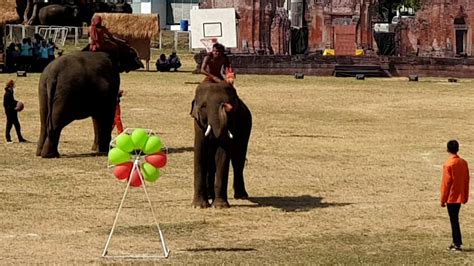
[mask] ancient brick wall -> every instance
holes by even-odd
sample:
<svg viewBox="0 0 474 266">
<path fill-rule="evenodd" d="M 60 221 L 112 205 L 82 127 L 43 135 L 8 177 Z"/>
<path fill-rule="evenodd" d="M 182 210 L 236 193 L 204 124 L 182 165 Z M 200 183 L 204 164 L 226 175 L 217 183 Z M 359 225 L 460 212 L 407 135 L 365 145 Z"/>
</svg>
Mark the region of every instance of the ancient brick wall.
<svg viewBox="0 0 474 266">
<path fill-rule="evenodd" d="M 474 33 L 473 35 L 470 29 L 474 22 L 474 1 L 470 0 L 425 0 L 422 9 L 418 11 L 415 18 L 411 19 L 403 19 L 397 26 L 397 36 L 398 40 L 397 47 L 397 55 L 404 56 L 416 55 L 430 57 L 451 57 L 457 55 L 462 55 L 473 56 Z"/>
<path fill-rule="evenodd" d="M 238 36 L 238 51 L 263 54 L 289 54 L 290 26 L 289 18 L 283 6 L 285 0 L 201 0 L 200 8 L 217 8 L 234 7 L 239 17 Z M 372 19 L 375 15 L 370 13 L 371 7 L 376 4 L 377 0 L 306 0 L 304 8 L 304 18 L 308 31 L 308 47 L 307 52 L 319 52 L 327 48 L 336 48 L 335 27 L 343 25 L 350 25 L 356 29 L 353 38 L 354 47 L 368 49 L 373 48 L 372 25 Z M 349 41 L 345 38 L 344 42 Z"/>
</svg>

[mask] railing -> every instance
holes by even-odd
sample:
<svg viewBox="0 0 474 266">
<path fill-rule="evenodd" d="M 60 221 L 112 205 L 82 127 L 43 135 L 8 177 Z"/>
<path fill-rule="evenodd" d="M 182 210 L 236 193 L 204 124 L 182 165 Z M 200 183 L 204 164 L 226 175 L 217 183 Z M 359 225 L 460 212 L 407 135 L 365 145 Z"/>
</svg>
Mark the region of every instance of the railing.
<svg viewBox="0 0 474 266">
<path fill-rule="evenodd" d="M 19 24 L 7 24 L 6 27 L 5 37 L 7 42 L 21 42 L 24 38 L 31 37 L 35 34 L 40 34 L 43 38 L 47 40 L 51 38 L 55 43 L 59 45 L 64 46 L 67 38 L 70 37 L 70 33 L 74 34 L 73 41 L 74 39 L 74 45 L 78 45 L 83 31 L 84 33 L 83 27 L 59 26 L 27 26 Z"/>
<path fill-rule="evenodd" d="M 88 42 L 88 34 L 89 30 L 88 27 L 56 26 L 46 26 L 42 25 L 32 26 L 27 26 L 19 24 L 6 24 L 5 39 L 7 43 L 15 42 L 16 43 L 20 43 L 25 38 L 34 36 L 34 34 L 40 34 L 43 38 L 47 40 L 51 38 L 57 45 L 64 46 L 66 42 L 71 43 L 71 42 L 76 46 L 82 45 Z M 157 37 L 151 40 L 151 47 L 159 50 L 192 51 L 191 46 L 191 31 L 179 31 L 161 30 Z"/>
</svg>

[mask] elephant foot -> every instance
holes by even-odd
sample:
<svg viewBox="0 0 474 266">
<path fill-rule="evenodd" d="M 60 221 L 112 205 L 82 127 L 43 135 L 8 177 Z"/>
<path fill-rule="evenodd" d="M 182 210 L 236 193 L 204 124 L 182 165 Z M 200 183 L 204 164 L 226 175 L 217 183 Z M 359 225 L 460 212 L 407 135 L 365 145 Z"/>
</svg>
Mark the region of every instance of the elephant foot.
<svg viewBox="0 0 474 266">
<path fill-rule="evenodd" d="M 93 144 L 91 148 L 92 151 L 96 151 L 97 153 L 98 149 L 98 145 L 97 144 Z"/>
<path fill-rule="evenodd" d="M 230 208 L 230 206 L 227 200 L 222 199 L 218 198 L 214 200 L 212 204 L 213 207 L 216 208 L 220 209 L 225 208 Z"/>
<path fill-rule="evenodd" d="M 215 194 L 211 192 L 209 193 L 208 194 L 207 199 L 213 201 L 215 198 Z"/>
<path fill-rule="evenodd" d="M 41 155 L 42 158 L 57 158 L 59 157 L 59 153 L 57 151 L 55 152 L 42 152 Z"/>
<path fill-rule="evenodd" d="M 249 196 L 248 195 L 246 191 L 239 192 L 235 191 L 237 192 L 234 192 L 234 199 L 248 199 Z"/>
<path fill-rule="evenodd" d="M 208 201 L 208 200 L 201 199 L 197 198 L 199 199 L 194 199 L 193 202 L 193 207 L 196 208 L 209 208 L 211 206 Z"/>
</svg>

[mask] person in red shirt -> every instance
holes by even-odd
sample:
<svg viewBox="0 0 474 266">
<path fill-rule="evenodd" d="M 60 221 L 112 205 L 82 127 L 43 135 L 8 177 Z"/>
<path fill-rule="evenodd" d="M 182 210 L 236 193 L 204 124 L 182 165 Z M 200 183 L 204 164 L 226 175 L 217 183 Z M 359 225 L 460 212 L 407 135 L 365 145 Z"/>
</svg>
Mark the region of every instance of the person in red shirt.
<svg viewBox="0 0 474 266">
<path fill-rule="evenodd" d="M 469 183 L 470 179 L 468 165 L 466 161 L 458 156 L 459 144 L 456 140 L 450 140 L 447 144 L 447 152 L 449 153 L 449 157 L 443 166 L 443 174 L 441 186 L 440 201 L 441 207 L 447 207 L 451 225 L 453 242 L 447 249 L 451 251 L 461 251 L 462 239 L 459 221 L 459 213 L 461 205 L 467 203 L 469 196 Z"/>
<path fill-rule="evenodd" d="M 107 52 L 114 56 L 118 57 L 118 48 L 117 41 L 123 41 L 119 39 L 112 35 L 106 27 L 102 25 L 102 18 L 97 15 L 92 18 L 90 29 L 90 38 L 91 42 L 89 47 L 90 51 L 102 51 Z"/>
</svg>

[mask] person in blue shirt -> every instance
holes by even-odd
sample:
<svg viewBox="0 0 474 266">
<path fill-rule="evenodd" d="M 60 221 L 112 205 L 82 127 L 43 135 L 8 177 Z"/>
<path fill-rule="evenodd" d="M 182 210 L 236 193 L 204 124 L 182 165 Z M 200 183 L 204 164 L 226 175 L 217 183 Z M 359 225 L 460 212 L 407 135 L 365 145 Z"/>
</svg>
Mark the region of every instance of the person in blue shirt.
<svg viewBox="0 0 474 266">
<path fill-rule="evenodd" d="M 49 62 L 53 61 L 55 58 L 55 53 L 54 51 L 58 48 L 51 38 L 50 38 L 48 42 L 48 46 L 47 44 L 48 50 L 48 56 Z"/>
<path fill-rule="evenodd" d="M 44 40 L 43 40 L 39 49 L 38 59 L 40 70 L 41 71 L 43 71 L 50 61 L 49 60 L 49 50 L 47 42 Z"/>
<path fill-rule="evenodd" d="M 20 62 L 21 60 L 20 70 L 28 71 L 30 69 L 33 57 L 33 48 L 30 41 L 28 41 L 28 38 L 24 38 L 22 42 L 20 52 Z"/>
</svg>

